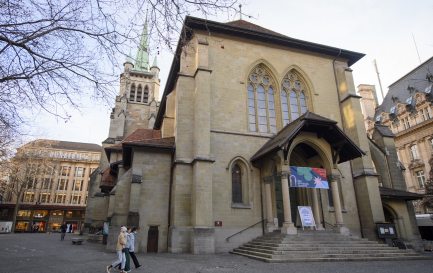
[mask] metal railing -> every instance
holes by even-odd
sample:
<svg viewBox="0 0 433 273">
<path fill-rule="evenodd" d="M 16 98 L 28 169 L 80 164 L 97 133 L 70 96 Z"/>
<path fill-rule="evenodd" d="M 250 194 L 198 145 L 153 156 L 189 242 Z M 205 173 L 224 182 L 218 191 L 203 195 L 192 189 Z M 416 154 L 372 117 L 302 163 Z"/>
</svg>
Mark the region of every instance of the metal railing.
<svg viewBox="0 0 433 273">
<path fill-rule="evenodd" d="M 336 224 L 332 224 L 324 220 L 323 221 L 324 227 L 326 230 L 327 226 L 331 228 L 333 230 L 335 230 L 337 226 Z"/>
<path fill-rule="evenodd" d="M 240 234 L 245 231 L 265 221 L 266 220 L 260 220 L 260 221 L 243 229 L 233 234 L 225 239 L 226 242 L 229 242 L 230 238 L 231 238 L 239 234 Z"/>
</svg>

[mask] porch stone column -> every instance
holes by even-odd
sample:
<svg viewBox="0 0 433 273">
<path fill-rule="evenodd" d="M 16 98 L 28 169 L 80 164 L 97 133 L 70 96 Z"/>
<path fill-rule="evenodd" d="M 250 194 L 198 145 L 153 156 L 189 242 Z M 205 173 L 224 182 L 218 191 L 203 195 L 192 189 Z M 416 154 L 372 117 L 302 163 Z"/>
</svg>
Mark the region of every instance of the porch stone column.
<svg viewBox="0 0 433 273">
<path fill-rule="evenodd" d="M 281 233 L 286 234 L 297 234 L 297 230 L 292 221 L 290 202 L 288 179 L 290 172 L 281 172 L 281 179 L 282 193 L 283 201 L 284 217 L 284 221 L 283 225 L 281 229 Z"/>
<path fill-rule="evenodd" d="M 266 221 L 267 219 L 266 228 L 267 232 L 271 232 L 277 229 L 273 220 L 272 202 L 271 185 L 272 182 L 271 177 L 264 179 L 266 201 L 265 199 L 266 205 Z"/>
<path fill-rule="evenodd" d="M 338 184 L 340 180 L 340 175 L 337 169 L 333 169 L 332 172 L 331 178 L 331 182 L 332 194 L 335 212 L 336 224 L 342 234 L 349 235 L 349 230 L 344 225 L 341 203 Z"/>
<path fill-rule="evenodd" d="M 320 210 L 318 198 L 318 189 L 311 189 L 312 191 L 313 210 L 313 213 L 316 225 L 316 229 L 319 230 L 324 230 L 321 220 Z"/>
</svg>

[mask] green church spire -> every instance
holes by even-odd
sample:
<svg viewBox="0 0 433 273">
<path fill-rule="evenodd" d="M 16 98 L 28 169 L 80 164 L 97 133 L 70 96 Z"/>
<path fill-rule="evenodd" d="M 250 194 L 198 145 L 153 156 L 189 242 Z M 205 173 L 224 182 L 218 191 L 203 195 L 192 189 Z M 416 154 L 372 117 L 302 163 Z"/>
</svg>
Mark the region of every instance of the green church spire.
<svg viewBox="0 0 433 273">
<path fill-rule="evenodd" d="M 138 48 L 137 55 L 135 62 L 134 70 L 143 71 L 149 71 L 149 63 L 148 42 L 147 21 L 147 17 L 146 19 L 142 34 L 141 33 L 140 43 Z"/>
</svg>

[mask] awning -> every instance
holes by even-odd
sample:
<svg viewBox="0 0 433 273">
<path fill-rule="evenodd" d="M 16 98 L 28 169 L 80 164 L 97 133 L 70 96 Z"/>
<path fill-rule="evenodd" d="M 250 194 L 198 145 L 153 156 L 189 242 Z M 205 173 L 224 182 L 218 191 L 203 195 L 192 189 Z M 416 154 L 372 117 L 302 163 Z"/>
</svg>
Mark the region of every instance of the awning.
<svg viewBox="0 0 433 273">
<path fill-rule="evenodd" d="M 338 158 L 338 163 L 340 163 L 360 157 L 366 154 L 337 126 L 337 122 L 313 113 L 311 112 L 306 112 L 306 113 L 294 121 L 286 125 L 281 131 L 261 147 L 251 159 L 253 163 L 261 159 L 271 153 L 281 150 L 287 151 L 291 143 L 299 133 L 303 132 L 312 132 L 317 134 L 317 137 L 325 139 L 337 154 Z"/>
</svg>

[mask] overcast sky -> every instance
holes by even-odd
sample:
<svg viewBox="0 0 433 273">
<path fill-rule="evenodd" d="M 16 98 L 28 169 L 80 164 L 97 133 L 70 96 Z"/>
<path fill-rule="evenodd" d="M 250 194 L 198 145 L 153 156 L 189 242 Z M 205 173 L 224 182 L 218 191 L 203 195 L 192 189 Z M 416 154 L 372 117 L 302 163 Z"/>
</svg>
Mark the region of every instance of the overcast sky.
<svg viewBox="0 0 433 273">
<path fill-rule="evenodd" d="M 311 0 L 291 1 L 293 0 L 265 1 L 244 1 L 242 12 L 250 16 L 243 15 L 243 19 L 288 36 L 294 38 L 363 53 L 365 57 L 352 66 L 355 85 L 363 83 L 376 85 L 376 90 L 380 92 L 376 73 L 373 64 L 373 60 L 377 61 L 384 92 L 388 91 L 388 86 L 423 62 L 433 56 L 433 37 L 432 33 L 433 13 L 433 0 L 418 0 L 414 1 L 402 0 L 364 0 L 329 0 L 325 1 Z M 42 138 L 101 144 L 108 136 L 110 106 L 99 104 L 86 103 L 79 111 L 71 110 L 71 121 L 65 122 L 43 113 L 33 114 L 30 139 Z M 158 63 L 161 70 L 160 75 L 163 87 L 170 68 L 172 57 L 169 53 L 162 51 L 158 57 Z M 224 22 L 238 20 L 239 14 L 225 15 L 208 19 Z M 379 102 L 382 96 L 378 93 Z"/>
</svg>

